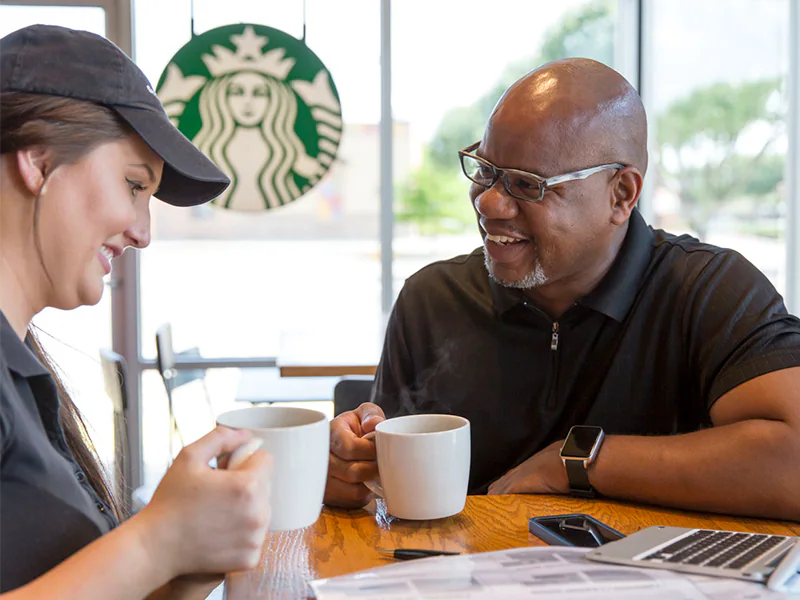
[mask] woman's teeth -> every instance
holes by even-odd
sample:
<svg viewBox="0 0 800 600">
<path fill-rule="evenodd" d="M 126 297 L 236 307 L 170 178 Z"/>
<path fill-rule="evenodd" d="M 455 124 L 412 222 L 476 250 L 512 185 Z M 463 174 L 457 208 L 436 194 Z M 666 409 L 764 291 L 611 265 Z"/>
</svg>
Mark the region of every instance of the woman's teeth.
<svg viewBox="0 0 800 600">
<path fill-rule="evenodd" d="M 109 262 L 110 263 L 114 257 L 114 252 L 109 249 L 105 246 L 101 246 L 100 251 L 103 255 Z"/>
</svg>

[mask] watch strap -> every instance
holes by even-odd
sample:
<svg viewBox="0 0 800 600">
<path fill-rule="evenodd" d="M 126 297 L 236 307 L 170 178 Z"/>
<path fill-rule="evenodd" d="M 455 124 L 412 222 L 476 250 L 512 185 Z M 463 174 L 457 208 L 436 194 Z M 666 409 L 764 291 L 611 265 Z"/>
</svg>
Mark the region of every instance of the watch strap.
<svg viewBox="0 0 800 600">
<path fill-rule="evenodd" d="M 579 497 L 592 498 L 596 497 L 596 493 L 589 481 L 588 472 L 583 459 L 577 459 L 563 458 L 567 474 L 571 494 Z"/>
</svg>

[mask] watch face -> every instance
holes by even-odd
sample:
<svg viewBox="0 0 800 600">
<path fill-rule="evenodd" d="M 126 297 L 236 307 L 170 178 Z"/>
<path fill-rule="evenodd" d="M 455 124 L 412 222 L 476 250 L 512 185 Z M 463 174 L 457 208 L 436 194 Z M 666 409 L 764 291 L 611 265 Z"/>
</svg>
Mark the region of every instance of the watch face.
<svg viewBox="0 0 800 600">
<path fill-rule="evenodd" d="M 561 451 L 561 456 L 566 457 L 572 457 L 585 459 L 589 458 L 602 432 L 602 428 L 593 426 L 576 426 L 571 429 L 567 438 Z"/>
</svg>

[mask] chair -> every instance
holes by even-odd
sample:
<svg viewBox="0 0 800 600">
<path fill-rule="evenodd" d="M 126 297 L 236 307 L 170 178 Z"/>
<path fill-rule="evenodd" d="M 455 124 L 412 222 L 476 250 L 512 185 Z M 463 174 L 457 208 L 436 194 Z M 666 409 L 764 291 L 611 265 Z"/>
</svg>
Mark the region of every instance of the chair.
<svg viewBox="0 0 800 600">
<path fill-rule="evenodd" d="M 176 433 L 182 448 L 184 444 L 184 439 L 175 412 L 173 393 L 175 389 L 193 381 L 200 381 L 203 386 L 206 404 L 213 421 L 214 411 L 206 383 L 204 369 L 197 369 L 177 370 L 176 357 L 187 358 L 200 358 L 201 354 L 197 348 L 193 348 L 177 353 L 173 349 L 171 324 L 167 323 L 160 326 L 156 332 L 156 360 L 158 370 L 164 384 L 167 395 L 170 425 L 169 430 L 170 461 L 174 455 L 174 437 Z"/>
<path fill-rule="evenodd" d="M 129 454 L 127 450 L 128 445 L 127 427 L 125 413 L 128 407 L 128 396 L 126 384 L 126 368 L 124 358 L 120 355 L 108 349 L 100 349 L 100 356 L 106 392 L 112 403 L 114 424 L 114 488 L 115 496 L 119 499 L 126 515 L 130 508 L 128 485 L 131 475 L 131 463 Z"/>
<path fill-rule="evenodd" d="M 130 454 L 128 450 L 128 434 L 126 414 L 129 404 L 129 400 L 127 384 L 127 370 L 124 358 L 120 354 L 104 348 L 99 351 L 106 393 L 112 402 L 114 418 L 114 444 L 115 450 L 114 481 L 114 491 L 122 506 L 123 515 L 139 511 L 151 498 L 155 488 L 142 486 L 131 492 L 130 487 L 132 472 L 132 464 Z"/>
<path fill-rule="evenodd" d="M 334 387 L 333 395 L 334 411 L 334 416 L 358 408 L 362 403 L 371 401 L 374 378 L 370 377 L 353 377 L 342 378 Z"/>
</svg>

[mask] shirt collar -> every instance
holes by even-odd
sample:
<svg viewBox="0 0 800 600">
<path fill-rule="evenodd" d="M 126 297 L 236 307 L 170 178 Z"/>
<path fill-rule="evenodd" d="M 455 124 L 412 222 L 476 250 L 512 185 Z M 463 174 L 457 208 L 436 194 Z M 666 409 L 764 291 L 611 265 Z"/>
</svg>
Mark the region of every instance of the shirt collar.
<svg viewBox="0 0 800 600">
<path fill-rule="evenodd" d="M 0 351 L 7 366 L 10 370 L 25 378 L 42 375 L 48 375 L 49 373 L 45 366 L 37 359 L 27 342 L 20 340 L 4 314 L 0 310 Z"/>
<path fill-rule="evenodd" d="M 604 314 L 619 322 L 625 318 L 637 294 L 641 280 L 648 265 L 652 254 L 652 232 L 637 209 L 633 210 L 629 219 L 629 227 L 622 245 L 614 262 L 608 272 L 595 289 L 579 300 L 578 304 L 582 305 Z M 521 290 L 503 286 L 490 279 L 491 295 L 496 312 L 501 315 L 518 305 L 530 302 Z"/>
<path fill-rule="evenodd" d="M 490 277 L 490 289 L 494 308 L 497 314 L 502 315 L 520 304 L 524 304 L 527 300 L 522 290 L 503 286 Z"/>
<path fill-rule="evenodd" d="M 640 284 L 651 258 L 652 252 L 652 231 L 646 223 L 638 210 L 633 210 L 629 219 L 629 226 L 626 236 L 615 260 L 608 272 L 595 289 L 577 302 L 582 305 L 602 313 L 619 322 L 624 320 L 638 292 Z"/>
</svg>

